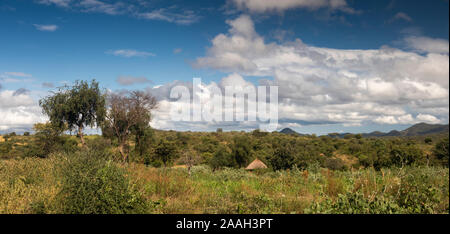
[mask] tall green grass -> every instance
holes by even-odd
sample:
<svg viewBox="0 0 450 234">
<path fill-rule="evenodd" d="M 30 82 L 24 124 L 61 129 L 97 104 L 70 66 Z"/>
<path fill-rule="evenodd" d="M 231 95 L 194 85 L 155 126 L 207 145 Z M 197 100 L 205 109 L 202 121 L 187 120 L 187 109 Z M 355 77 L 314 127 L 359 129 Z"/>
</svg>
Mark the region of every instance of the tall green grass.
<svg viewBox="0 0 450 234">
<path fill-rule="evenodd" d="M 82 151 L 75 154 L 57 154 L 45 159 L 33 158 L 0 160 L 0 213 L 234 213 L 393 213 L 449 213 L 449 168 L 429 167 L 412 167 L 384 169 L 377 171 L 369 168 L 349 171 L 333 171 L 313 165 L 306 170 L 291 170 L 275 172 L 268 170 L 249 172 L 242 169 L 224 169 L 213 172 L 208 166 L 193 166 L 191 177 L 185 168 L 154 168 L 139 164 L 120 165 L 106 157 L 102 158 L 95 153 Z"/>
</svg>

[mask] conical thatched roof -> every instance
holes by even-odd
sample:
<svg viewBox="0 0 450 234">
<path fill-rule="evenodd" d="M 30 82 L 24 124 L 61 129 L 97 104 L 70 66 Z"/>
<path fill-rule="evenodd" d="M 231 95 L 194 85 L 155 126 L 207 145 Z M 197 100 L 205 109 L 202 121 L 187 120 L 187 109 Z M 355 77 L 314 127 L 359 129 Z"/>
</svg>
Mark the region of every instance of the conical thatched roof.
<svg viewBox="0 0 450 234">
<path fill-rule="evenodd" d="M 258 169 L 267 168 L 267 167 L 263 162 L 258 159 L 256 159 L 248 165 L 245 169 L 247 170 L 251 170 Z"/>
</svg>

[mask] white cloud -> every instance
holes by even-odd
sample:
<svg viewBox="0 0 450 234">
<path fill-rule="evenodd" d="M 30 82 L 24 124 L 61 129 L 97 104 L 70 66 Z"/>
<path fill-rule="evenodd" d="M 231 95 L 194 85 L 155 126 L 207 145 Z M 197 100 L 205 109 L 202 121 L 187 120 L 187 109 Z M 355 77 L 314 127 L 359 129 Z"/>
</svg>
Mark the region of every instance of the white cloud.
<svg viewBox="0 0 450 234">
<path fill-rule="evenodd" d="M 374 122 L 381 124 L 416 124 L 422 122 L 433 124 L 442 123 L 439 119 L 432 115 L 426 114 L 418 114 L 415 118 L 410 114 L 405 114 L 407 115 L 397 116 L 381 116 L 374 119 Z"/>
<path fill-rule="evenodd" d="M 408 22 L 412 22 L 413 20 L 410 16 L 403 12 L 399 12 L 389 21 L 392 22 L 398 20 L 403 20 Z"/>
<path fill-rule="evenodd" d="M 160 20 L 183 25 L 189 25 L 198 21 L 200 18 L 194 11 L 185 9 L 184 10 L 180 10 L 175 6 L 167 8 L 152 8 L 148 2 L 144 1 L 118 1 L 114 2 L 102 0 L 39 0 L 37 3 L 48 5 L 52 5 L 80 12 L 91 13 L 101 13 L 109 15 L 127 15 L 138 18 L 153 20 Z"/>
<path fill-rule="evenodd" d="M 323 123 L 336 122 L 355 125 L 369 121 L 380 123 L 412 123 L 420 120 L 420 116 L 431 115 L 435 117 L 423 121 L 437 122 L 448 122 L 449 72 L 449 55 L 441 53 L 444 49 L 428 49 L 425 55 L 387 47 L 373 50 L 345 50 L 310 46 L 299 39 L 284 44 L 268 43 L 255 31 L 253 22 L 249 16 L 243 15 L 234 20 L 226 21 L 230 26 L 228 33 L 218 35 L 212 39 L 212 45 L 207 51 L 206 55 L 197 59 L 193 65 L 199 68 L 210 68 L 245 76 L 273 77 L 273 80 L 259 80 L 261 84 L 279 86 L 280 111 L 279 116 L 293 122 L 305 121 Z"/>
<path fill-rule="evenodd" d="M 32 80 L 32 75 L 30 74 L 25 73 L 21 72 L 5 72 L 0 74 L 0 81 L 4 82 L 5 83 L 15 83 L 24 82 L 28 82 Z"/>
<path fill-rule="evenodd" d="M 243 10 L 247 10 L 251 12 L 257 13 L 274 12 L 282 12 L 291 9 L 299 8 L 303 8 L 311 10 L 316 10 L 322 8 L 327 8 L 333 10 L 339 10 L 344 12 L 353 14 L 358 12 L 351 8 L 350 8 L 345 0 L 275 0 L 230 0 L 238 9 Z"/>
<path fill-rule="evenodd" d="M 420 114 L 417 116 L 417 120 L 420 122 L 435 123 L 433 124 L 440 123 L 440 120 L 435 117 L 435 116 L 427 114 Z"/>
<path fill-rule="evenodd" d="M 36 101 L 26 92 L 22 93 L 18 93 L 14 91 L 10 90 L 0 91 L 0 130 L 5 130 L 29 128 L 35 123 L 45 121 L 45 119 L 41 112 L 41 110 Z"/>
<path fill-rule="evenodd" d="M 196 22 L 200 19 L 199 18 L 193 11 L 187 10 L 180 13 L 176 13 L 168 11 L 167 9 L 162 8 L 160 9 L 155 10 L 148 12 L 144 12 L 136 14 L 139 18 L 147 19 L 152 20 L 156 20 L 165 21 L 182 25 L 188 25 Z"/>
<path fill-rule="evenodd" d="M 126 6 L 124 3 L 119 2 L 113 3 L 115 4 L 104 2 L 105 1 L 93 0 L 84 0 L 80 1 L 78 6 L 81 8 L 81 11 L 86 12 L 98 12 L 107 14 L 112 15 L 116 15 L 120 14 L 124 11 Z"/>
<path fill-rule="evenodd" d="M 449 52 L 449 41 L 444 39 L 436 39 L 427 37 L 419 36 L 411 36 L 405 38 L 405 42 L 406 42 L 408 47 L 415 50 L 416 51 L 426 53 L 444 53 L 448 54 Z"/>
<path fill-rule="evenodd" d="M 236 73 L 233 73 L 228 76 L 221 79 L 220 84 L 221 87 L 232 86 L 242 87 L 253 86 L 253 84 L 247 81 L 240 75 Z"/>
<path fill-rule="evenodd" d="M 396 124 L 398 123 L 397 119 L 393 116 L 381 116 L 376 118 L 375 117 L 374 122 L 382 124 Z"/>
<path fill-rule="evenodd" d="M 25 73 L 21 72 L 5 72 L 4 74 L 8 76 L 21 77 L 32 77 L 32 75 L 30 74 Z"/>
<path fill-rule="evenodd" d="M 133 57 L 142 57 L 157 56 L 153 53 L 129 49 L 118 49 L 120 50 L 108 51 L 105 53 L 110 54 L 117 56 L 120 56 L 128 58 Z"/>
<path fill-rule="evenodd" d="M 39 0 L 38 2 L 42 4 L 51 5 L 53 4 L 60 7 L 68 7 L 70 2 L 73 0 Z"/>
<path fill-rule="evenodd" d="M 58 27 L 57 25 L 45 25 L 37 24 L 33 24 L 37 30 L 42 31 L 54 32 L 55 31 L 59 28 Z"/>
</svg>

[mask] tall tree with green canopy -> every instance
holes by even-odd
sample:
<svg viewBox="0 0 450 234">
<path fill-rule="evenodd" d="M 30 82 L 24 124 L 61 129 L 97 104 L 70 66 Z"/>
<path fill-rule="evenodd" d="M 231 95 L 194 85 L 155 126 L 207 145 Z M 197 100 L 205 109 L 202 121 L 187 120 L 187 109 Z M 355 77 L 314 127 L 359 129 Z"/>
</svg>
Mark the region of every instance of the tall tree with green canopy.
<svg viewBox="0 0 450 234">
<path fill-rule="evenodd" d="M 233 141 L 232 154 L 236 163 L 238 167 L 244 167 L 249 162 L 251 155 L 252 152 L 251 143 L 247 137 L 245 136 L 238 136 L 233 139 Z"/>
<path fill-rule="evenodd" d="M 60 88 L 51 95 L 44 98 L 39 101 L 39 105 L 43 108 L 43 113 L 47 115 L 52 125 L 60 127 L 67 125 L 68 129 L 72 130 L 76 129 L 83 145 L 85 145 L 85 142 L 82 130 L 89 126 L 91 127 L 98 126 L 104 121 L 106 112 L 106 101 L 105 94 L 99 89 L 99 83 L 93 80 L 90 83 L 86 81 L 76 81 L 73 86 L 65 86 Z"/>
</svg>

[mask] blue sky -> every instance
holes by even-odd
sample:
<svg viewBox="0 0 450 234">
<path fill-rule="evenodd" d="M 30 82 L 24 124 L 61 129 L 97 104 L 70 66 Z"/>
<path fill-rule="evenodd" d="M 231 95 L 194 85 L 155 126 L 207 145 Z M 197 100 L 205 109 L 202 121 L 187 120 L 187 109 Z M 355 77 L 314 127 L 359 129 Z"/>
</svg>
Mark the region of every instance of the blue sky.
<svg viewBox="0 0 450 234">
<path fill-rule="evenodd" d="M 145 89 L 160 94 L 160 89 L 175 81 L 191 82 L 193 77 L 201 77 L 204 83 L 217 82 L 233 75 L 256 85 L 266 78 L 281 88 L 280 127 L 290 127 L 301 132 L 322 134 L 330 132 L 366 132 L 377 130 L 403 129 L 415 122 L 448 123 L 448 48 L 449 22 L 448 1 L 442 0 L 423 1 L 377 0 L 358 1 L 346 0 L 282 0 L 277 2 L 264 0 L 182 1 L 143 0 L 123 1 L 89 0 L 0 0 L 0 94 L 0 115 L 6 116 L 0 123 L 0 131 L 28 129 L 34 122 L 46 120 L 39 112 L 36 102 L 54 87 L 80 79 L 98 79 L 103 87 L 113 90 L 128 89 Z M 199 129 L 196 124 L 181 126 L 155 115 L 154 127 L 164 129 L 195 130 L 214 130 L 221 124 L 214 124 Z M 232 45 L 233 38 L 239 38 L 251 45 L 261 39 L 263 48 L 250 46 L 240 51 Z M 241 65 L 223 58 L 223 54 L 232 54 L 255 67 L 243 69 Z M 289 55 L 297 56 L 294 60 L 275 65 L 279 59 Z M 320 62 L 312 56 L 313 52 L 329 59 Z M 242 125 L 236 124 L 227 129 L 243 129 Z M 393 50 L 389 61 L 385 60 L 389 49 Z M 273 61 L 267 73 L 265 61 Z M 225 41 L 213 43 L 221 34 Z M 362 90 L 351 88 L 357 84 Z M 251 36 L 242 30 L 252 31 Z M 336 62 L 326 64 L 331 58 Z M 314 63 L 301 61 L 313 59 Z M 351 64 L 358 64 L 358 70 Z M 161 96 L 167 103 L 167 97 Z"/>
</svg>

